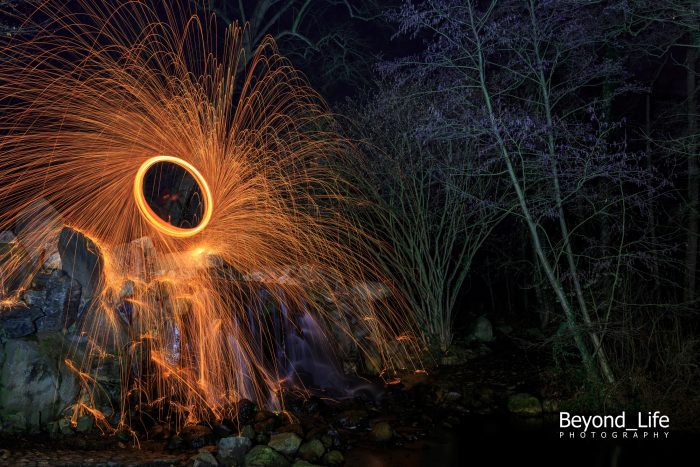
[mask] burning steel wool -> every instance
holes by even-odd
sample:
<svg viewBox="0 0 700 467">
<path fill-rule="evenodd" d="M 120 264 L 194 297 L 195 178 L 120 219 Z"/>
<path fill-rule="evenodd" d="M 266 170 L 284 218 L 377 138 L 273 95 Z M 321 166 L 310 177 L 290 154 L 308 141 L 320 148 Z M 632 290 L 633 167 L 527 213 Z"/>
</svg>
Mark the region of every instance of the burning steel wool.
<svg viewBox="0 0 700 467">
<path fill-rule="evenodd" d="M 382 275 L 366 253 L 377 245 L 343 214 L 352 203 L 349 187 L 332 167 L 337 160 L 354 156 L 353 146 L 335 132 L 336 125 L 319 97 L 266 38 L 253 52 L 242 49 L 243 29 L 235 25 L 219 33 L 213 17 L 167 2 L 77 2 L 80 11 L 49 0 L 29 20 L 42 25 L 31 40 L 8 39 L 0 51 L 0 231 L 11 230 L 24 221 L 21 247 L 4 254 L 0 268 L 4 303 L 19 303 L 34 275 L 57 245 L 81 244 L 98 260 L 82 279 L 83 295 L 78 321 L 80 336 L 65 363 L 80 379 L 81 391 L 72 416 L 91 414 L 102 426 L 129 425 L 134 406 L 155 408 L 183 422 L 230 416 L 236 403 L 243 398 L 283 409 L 283 391 L 303 391 L 311 384 L 299 375 L 297 362 L 310 359 L 302 351 L 313 348 L 320 374 L 328 377 L 338 335 L 351 340 L 389 376 L 392 368 L 410 365 L 420 343 L 398 297 L 386 286 L 383 299 L 368 300 L 361 284 L 382 282 Z M 103 375 L 111 368 L 120 368 L 121 402 L 111 418 L 101 409 L 108 398 Z"/>
</svg>

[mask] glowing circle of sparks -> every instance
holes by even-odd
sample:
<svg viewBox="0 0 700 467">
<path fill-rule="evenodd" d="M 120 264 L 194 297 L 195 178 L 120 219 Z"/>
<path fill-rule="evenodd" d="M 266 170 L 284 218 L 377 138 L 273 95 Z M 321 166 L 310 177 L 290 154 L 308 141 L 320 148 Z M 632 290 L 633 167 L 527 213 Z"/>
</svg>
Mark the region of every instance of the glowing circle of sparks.
<svg viewBox="0 0 700 467">
<path fill-rule="evenodd" d="M 136 174 L 134 182 L 134 197 L 139 210 L 148 223 L 149 223 L 159 231 L 170 236 L 183 238 L 192 236 L 202 231 L 208 224 L 212 217 L 213 205 L 211 191 L 206 181 L 199 171 L 190 163 L 179 158 L 171 156 L 157 156 L 149 159 L 142 164 Z M 182 228 L 174 226 L 163 219 L 151 209 L 145 197 L 143 188 L 145 175 L 152 166 L 161 162 L 168 162 L 176 165 L 187 171 L 195 180 L 201 189 L 204 207 L 202 219 L 198 225 L 192 228 Z"/>
</svg>

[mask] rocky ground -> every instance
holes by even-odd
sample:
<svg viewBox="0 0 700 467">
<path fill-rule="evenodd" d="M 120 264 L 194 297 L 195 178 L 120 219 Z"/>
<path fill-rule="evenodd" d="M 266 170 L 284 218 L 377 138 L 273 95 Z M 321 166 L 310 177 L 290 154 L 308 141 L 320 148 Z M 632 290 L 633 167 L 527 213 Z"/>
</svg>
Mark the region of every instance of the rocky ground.
<svg viewBox="0 0 700 467">
<path fill-rule="evenodd" d="M 504 337 L 492 342 L 485 339 L 456 347 L 442 358 L 442 364 L 423 372 L 406 373 L 394 384 L 382 387 L 375 383 L 357 389 L 353 399 L 337 400 L 321 394 L 305 398 L 289 398 L 285 412 L 277 413 L 260 409 L 250 402 L 242 402 L 238 407 L 238 423 L 225 420 L 221 423 L 189 426 L 177 431 L 166 425 L 154 425 L 141 434 L 138 444 L 124 433 L 109 434 L 69 432 L 0 438 L 0 460 L 8 465 L 99 465 L 122 466 L 177 465 L 305 466 L 316 465 L 424 465 L 425 455 L 438 456 L 445 454 L 444 446 L 436 449 L 437 445 L 451 439 L 469 417 L 514 414 L 535 423 L 542 423 L 542 412 L 556 410 L 556 403 L 542 397 L 538 389 L 544 387 L 538 362 Z"/>
</svg>

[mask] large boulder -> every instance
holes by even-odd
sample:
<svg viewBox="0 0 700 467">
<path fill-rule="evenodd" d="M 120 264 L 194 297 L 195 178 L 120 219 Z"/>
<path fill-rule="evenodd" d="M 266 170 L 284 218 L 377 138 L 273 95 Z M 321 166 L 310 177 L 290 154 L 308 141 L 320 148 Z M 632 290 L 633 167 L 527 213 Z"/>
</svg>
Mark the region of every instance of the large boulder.
<svg viewBox="0 0 700 467">
<path fill-rule="evenodd" d="M 469 333 L 468 339 L 469 341 L 484 342 L 489 342 L 494 339 L 492 323 L 484 316 L 479 316 L 472 325 L 470 335 Z"/>
<path fill-rule="evenodd" d="M 290 432 L 284 432 L 282 433 L 277 433 L 272 435 L 268 444 L 268 446 L 279 452 L 288 456 L 294 456 L 297 452 L 301 444 L 302 440 L 296 433 Z"/>
<path fill-rule="evenodd" d="M 37 274 L 32 281 L 30 290 L 26 291 L 23 296 L 24 301 L 32 308 L 39 308 L 42 314 L 35 319 L 36 328 L 37 332 L 54 332 L 68 329 L 76 321 L 80 305 L 81 293 L 81 287 L 79 283 L 73 280 L 62 270 L 55 270 L 50 272 Z"/>
<path fill-rule="evenodd" d="M 262 445 L 257 445 L 245 456 L 244 463 L 244 467 L 289 467 L 290 464 L 283 455 L 268 446 Z"/>
<path fill-rule="evenodd" d="M 68 227 L 64 227 L 59 236 L 58 248 L 60 256 L 63 270 L 75 280 L 81 284 L 84 298 L 87 300 L 97 295 L 103 283 L 104 265 L 104 260 L 99 248 L 94 241 L 82 233 L 74 230 Z"/>
<path fill-rule="evenodd" d="M 218 443 L 218 455 L 225 466 L 241 465 L 247 452 L 251 449 L 252 441 L 248 437 L 242 436 L 233 436 L 220 439 Z"/>
<path fill-rule="evenodd" d="M 55 333 L 41 336 L 39 340 L 21 339 L 10 339 L 4 344 L 2 365 L 0 369 L 0 422 L 3 431 L 23 431 L 36 432 L 45 427 L 50 422 L 57 420 L 63 410 L 75 401 L 80 387 L 78 381 L 63 362 L 66 356 L 64 352 L 68 345 L 60 334 Z"/>
<path fill-rule="evenodd" d="M 542 414 L 542 406 L 538 398 L 528 393 L 518 393 L 511 396 L 508 401 L 508 410 L 514 414 L 524 416 L 536 416 Z"/>
<path fill-rule="evenodd" d="M 0 334 L 6 338 L 18 338 L 28 336 L 36 332 L 36 327 L 35 320 L 44 314 L 39 307 L 31 306 L 27 306 L 24 304 L 18 304 L 10 307 L 0 309 Z"/>
</svg>

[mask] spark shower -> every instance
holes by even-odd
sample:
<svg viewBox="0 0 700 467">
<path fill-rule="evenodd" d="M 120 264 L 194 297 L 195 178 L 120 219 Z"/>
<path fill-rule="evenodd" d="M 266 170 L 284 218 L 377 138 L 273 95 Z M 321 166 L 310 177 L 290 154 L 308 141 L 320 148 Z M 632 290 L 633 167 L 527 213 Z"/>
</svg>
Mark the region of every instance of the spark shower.
<svg viewBox="0 0 700 467">
<path fill-rule="evenodd" d="M 380 246 L 346 215 L 354 203 L 351 186 L 333 168 L 340 161 L 357 157 L 352 145 L 336 133 L 336 124 L 318 95 L 278 52 L 268 37 L 252 51 L 243 49 L 244 28 L 234 25 L 219 31 L 213 15 L 168 1 L 78 2 L 46 1 L 26 20 L 42 25 L 32 39 L 4 38 L 0 53 L 0 230 L 11 230 L 29 212 L 32 216 L 19 247 L 1 261 L 2 278 L 18 277 L 23 269 L 38 271 L 62 230 L 89 238 L 104 262 L 92 298 L 84 304 L 79 323 L 82 337 L 65 363 L 79 376 L 83 388 L 72 415 L 89 412 L 108 426 L 100 408 L 105 400 L 102 374 L 113 365 L 120 367 L 122 424 L 129 424 L 129 407 L 135 401 L 173 412 L 185 422 L 230 416 L 241 397 L 283 408 L 283 391 L 305 389 L 282 366 L 270 322 L 281 319 L 298 332 L 311 321 L 327 342 L 343 336 L 386 371 L 410 364 L 421 345 L 410 319 L 368 252 Z M 152 170 L 169 164 L 190 181 L 166 193 Z M 32 275 L 28 274 L 19 287 L 3 289 L 4 302 L 19 303 Z M 386 298 L 367 300 L 366 284 L 385 282 Z M 190 211 L 177 222 L 172 213 Z"/>
</svg>

